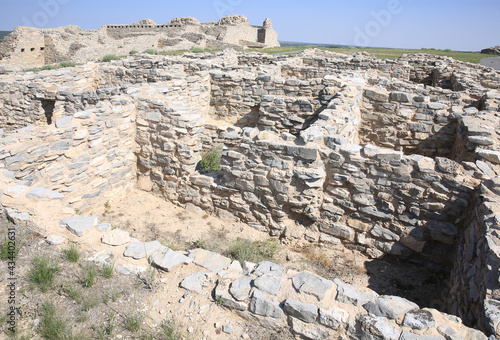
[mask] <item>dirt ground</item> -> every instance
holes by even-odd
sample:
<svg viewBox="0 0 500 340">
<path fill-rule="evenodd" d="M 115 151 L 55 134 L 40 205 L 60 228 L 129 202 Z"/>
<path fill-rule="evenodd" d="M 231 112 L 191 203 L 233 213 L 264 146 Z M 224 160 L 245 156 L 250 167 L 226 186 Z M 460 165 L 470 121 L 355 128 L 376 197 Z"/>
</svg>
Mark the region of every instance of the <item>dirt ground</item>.
<svg viewBox="0 0 500 340">
<path fill-rule="evenodd" d="M 33 206 L 37 216 L 36 227 L 25 233 L 23 246 L 16 261 L 18 316 L 18 328 L 29 338 L 37 339 L 37 330 L 41 319 L 40 310 L 43 301 L 53 301 L 64 320 L 80 338 L 158 339 L 158 329 L 164 320 L 175 321 L 177 330 L 189 339 L 231 339 L 240 338 L 261 339 L 264 330 L 264 338 L 275 339 L 294 338 L 286 331 L 257 325 L 255 321 L 234 313 L 220 306 L 210 295 L 200 296 L 180 288 L 178 284 L 183 278 L 200 270 L 193 264 L 185 266 L 181 272 L 167 273 L 150 268 L 145 260 L 133 260 L 122 256 L 125 246 L 112 247 L 101 245 L 99 231 L 93 230 L 80 239 L 57 225 L 61 218 L 76 215 L 71 209 L 61 209 L 55 204 L 48 207 L 46 203 Z M 163 244 L 177 251 L 189 250 L 203 244 L 218 251 L 238 238 L 264 242 L 270 238 L 267 234 L 256 230 L 242 223 L 218 219 L 195 209 L 184 209 L 146 192 L 137 190 L 118 200 L 113 200 L 84 214 L 99 216 L 99 223 L 109 222 L 113 227 L 128 231 L 131 236 L 143 241 L 159 240 Z M 356 251 L 340 246 L 320 248 L 305 241 L 293 241 L 279 245 L 273 260 L 297 271 L 308 270 L 330 279 L 339 278 L 343 281 L 361 287 L 368 287 L 380 294 L 397 295 L 405 297 L 424 307 L 440 308 L 439 296 L 447 277 L 418 264 L 413 264 L 392 259 L 373 260 Z M 147 271 L 139 276 L 116 274 L 107 280 L 100 272 L 95 284 L 90 287 L 83 287 L 81 278 L 88 259 L 107 248 L 115 267 L 124 266 L 142 266 Z M 44 293 L 29 283 L 28 274 L 33 258 L 45 254 L 60 268 L 53 288 Z M 81 260 L 77 263 L 70 263 L 61 251 L 68 247 L 69 242 L 76 242 L 81 252 Z M 0 261 L 1 307 L 7 300 L 7 262 Z M 58 235 L 66 237 L 68 241 L 60 246 L 50 246 L 43 240 L 46 235 Z M 142 315 L 140 330 L 134 332 L 127 329 L 127 321 L 137 313 Z M 230 324 L 233 328 L 232 334 L 226 334 L 220 330 Z M 70 296 L 72 289 L 79 292 L 79 297 Z M 1 323 L 6 330 L 6 320 L 2 317 Z"/>
</svg>

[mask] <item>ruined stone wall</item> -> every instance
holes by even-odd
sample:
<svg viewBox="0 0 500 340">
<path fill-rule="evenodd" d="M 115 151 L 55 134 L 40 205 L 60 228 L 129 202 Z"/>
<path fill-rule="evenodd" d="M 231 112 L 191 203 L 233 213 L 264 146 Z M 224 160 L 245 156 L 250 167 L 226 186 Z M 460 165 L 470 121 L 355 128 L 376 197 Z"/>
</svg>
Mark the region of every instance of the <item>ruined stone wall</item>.
<svg viewBox="0 0 500 340">
<path fill-rule="evenodd" d="M 125 98 L 117 97 L 108 102 L 100 102 L 93 107 L 58 119 L 50 126 L 29 126 L 21 129 L 3 133 L 0 139 L 2 175 L 17 185 L 12 193 L 5 191 L 6 195 L 16 198 L 16 194 L 29 192 L 35 188 L 42 188 L 54 191 L 65 196 L 60 197 L 63 206 L 69 206 L 82 211 L 96 204 L 102 203 L 114 196 L 126 193 L 136 186 L 136 159 L 134 155 L 135 115 L 135 106 Z"/>
<path fill-rule="evenodd" d="M 90 105 L 94 105 L 98 100 L 108 100 L 113 93 L 106 89 L 98 89 L 95 83 L 96 73 L 98 68 L 95 64 L 81 67 L 69 68 L 53 71 L 43 71 L 37 74 L 27 73 L 20 73 L 4 76 L 0 82 L 0 122 L 5 130 L 17 129 L 31 125 L 50 125 L 55 120 L 68 114 L 83 110 Z"/>
<path fill-rule="evenodd" d="M 51 126 L 38 126 L 4 134 L 1 161 L 11 179 L 29 187 L 40 186 L 63 193 L 68 204 L 79 209 L 134 186 L 136 179 L 139 188 L 153 192 L 178 205 L 244 221 L 255 228 L 279 236 L 329 244 L 344 244 L 375 257 L 392 255 L 448 265 L 459 240 L 460 244 L 452 278 L 453 290 L 464 299 L 453 309 L 469 323 L 494 323 L 489 332 L 496 332 L 496 321 L 497 292 L 488 284 L 497 273 L 497 265 L 491 265 L 499 252 L 491 240 L 495 235 L 492 211 L 497 198 L 491 196 L 475 202 L 476 194 L 495 190 L 500 162 L 498 121 L 499 94 L 479 85 L 498 76 L 464 71 L 456 83 L 463 89 L 458 91 L 410 81 L 411 74 L 424 74 L 404 61 L 377 61 L 367 56 L 352 57 L 348 60 L 308 55 L 290 58 L 290 65 L 285 65 L 282 57 L 257 56 L 258 61 L 228 53 L 215 55 L 174 57 L 137 56 L 101 65 L 89 64 L 72 70 L 52 71 L 51 76 L 10 74 L 4 76 L 0 93 L 2 119 L 17 128 L 44 121 L 40 108 L 33 103 L 51 98 L 56 102 Z M 199 162 L 205 153 L 221 147 L 221 170 L 207 174 L 199 169 Z M 256 69 L 251 66 L 262 60 L 268 63 Z M 349 65 L 341 75 L 333 67 L 340 69 Z M 479 275 L 468 274 L 472 267 Z"/>
</svg>

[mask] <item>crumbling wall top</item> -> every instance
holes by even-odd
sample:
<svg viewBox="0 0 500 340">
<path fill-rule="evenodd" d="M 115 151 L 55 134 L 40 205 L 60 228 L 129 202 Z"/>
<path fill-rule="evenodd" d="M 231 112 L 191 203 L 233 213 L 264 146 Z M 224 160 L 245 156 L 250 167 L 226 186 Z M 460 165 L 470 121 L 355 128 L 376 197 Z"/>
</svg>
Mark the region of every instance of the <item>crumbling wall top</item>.
<svg viewBox="0 0 500 340">
<path fill-rule="evenodd" d="M 157 25 L 155 21 L 151 19 L 144 19 L 142 20 L 141 20 L 133 24 L 134 25 L 151 25 L 155 26 Z"/>
<path fill-rule="evenodd" d="M 218 23 L 220 25 L 249 25 L 249 22 L 247 17 L 243 15 L 229 15 L 220 19 Z"/>
<path fill-rule="evenodd" d="M 174 25 L 199 25 L 201 24 L 199 20 L 193 17 L 179 17 L 172 19 L 169 23 L 169 24 Z"/>
</svg>

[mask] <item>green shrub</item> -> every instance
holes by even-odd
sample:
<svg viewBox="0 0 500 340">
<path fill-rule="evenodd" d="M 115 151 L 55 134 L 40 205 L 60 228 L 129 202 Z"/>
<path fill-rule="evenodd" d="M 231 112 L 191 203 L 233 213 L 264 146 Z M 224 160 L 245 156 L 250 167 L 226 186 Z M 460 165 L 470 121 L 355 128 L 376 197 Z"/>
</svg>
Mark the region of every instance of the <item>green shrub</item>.
<svg viewBox="0 0 500 340">
<path fill-rule="evenodd" d="M 78 302 L 80 302 L 81 294 L 77 287 L 74 286 L 66 283 L 62 285 L 62 292 L 68 296 L 70 298 Z"/>
<path fill-rule="evenodd" d="M 159 52 L 157 50 L 151 49 L 146 49 L 146 50 L 142 52 L 144 53 L 154 55 L 159 55 Z"/>
<path fill-rule="evenodd" d="M 183 339 L 183 335 L 179 329 L 179 327 L 175 321 L 173 320 L 164 320 L 160 326 L 159 329 L 159 339 L 166 340 L 181 340 Z"/>
<path fill-rule="evenodd" d="M 75 263 L 79 261 L 80 255 L 79 249 L 77 244 L 73 242 L 74 243 L 71 243 L 69 247 L 62 250 L 63 253 L 70 262 L 74 262 Z"/>
<path fill-rule="evenodd" d="M 62 68 L 71 67 L 75 67 L 76 65 L 76 63 L 75 62 L 67 61 L 64 61 L 60 62 L 58 66 Z"/>
<path fill-rule="evenodd" d="M 74 339 L 71 330 L 68 326 L 69 324 L 64 320 L 56 315 L 56 310 L 55 305 L 51 302 L 45 302 L 42 306 L 42 317 L 40 323 L 40 333 L 42 337 L 46 339 L 58 340 Z"/>
<path fill-rule="evenodd" d="M 221 169 L 220 163 L 221 161 L 222 149 L 222 145 L 216 145 L 208 152 L 204 155 L 200 163 L 200 168 L 205 171 L 208 172 L 220 171 Z"/>
<path fill-rule="evenodd" d="M 104 62 L 109 62 L 114 60 L 118 60 L 122 58 L 114 54 L 109 54 L 102 57 L 101 61 Z"/>
<path fill-rule="evenodd" d="M 59 271 L 59 267 L 55 264 L 51 263 L 47 256 L 43 256 L 34 258 L 32 262 L 32 266 L 28 272 L 28 275 L 31 282 L 39 286 L 42 292 L 46 292 L 53 284 L 56 273 Z"/>
<path fill-rule="evenodd" d="M 45 65 L 41 67 L 41 70 L 52 70 L 57 69 L 57 66 L 55 65 Z"/>
<path fill-rule="evenodd" d="M 7 261 L 7 260 L 11 261 L 15 261 L 19 252 L 22 247 L 24 241 L 22 237 L 16 237 L 14 246 L 12 248 L 12 244 L 9 244 L 9 240 L 8 238 L 7 231 L 4 236 L 4 240 L 3 242 L 0 246 L 0 259 Z M 9 249 L 9 245 L 11 245 L 11 249 Z"/>
<path fill-rule="evenodd" d="M 92 295 L 92 294 L 83 299 L 82 306 L 82 311 L 89 311 L 94 308 L 98 306 L 100 302 L 100 300 L 96 295 Z"/>
<path fill-rule="evenodd" d="M 96 282 L 98 271 L 98 269 L 96 265 L 92 263 L 93 264 L 88 264 L 82 267 L 82 276 L 80 281 L 84 287 L 92 287 Z"/>
<path fill-rule="evenodd" d="M 228 249 L 228 254 L 232 259 L 240 261 L 242 263 L 246 261 L 257 263 L 266 260 L 272 260 L 279 247 L 279 244 L 277 240 L 271 239 L 265 242 L 261 241 L 252 242 L 252 241 L 245 239 L 238 239 L 231 245 L 229 251 Z"/>
<path fill-rule="evenodd" d="M 135 312 L 124 316 L 124 325 L 127 330 L 131 332 L 136 332 L 140 330 L 141 328 L 144 317 L 144 315 L 140 313 L 136 312 Z"/>
<path fill-rule="evenodd" d="M 109 279 L 113 276 L 114 270 L 114 263 L 108 264 L 107 263 L 102 266 L 102 276 L 103 274 L 104 278 Z"/>
<path fill-rule="evenodd" d="M 134 55 L 139 53 L 139 51 L 135 50 L 131 50 L 129 53 L 129 55 Z"/>
<path fill-rule="evenodd" d="M 206 51 L 202 48 L 196 47 L 192 47 L 190 50 L 191 52 L 196 53 L 202 53 Z"/>
</svg>

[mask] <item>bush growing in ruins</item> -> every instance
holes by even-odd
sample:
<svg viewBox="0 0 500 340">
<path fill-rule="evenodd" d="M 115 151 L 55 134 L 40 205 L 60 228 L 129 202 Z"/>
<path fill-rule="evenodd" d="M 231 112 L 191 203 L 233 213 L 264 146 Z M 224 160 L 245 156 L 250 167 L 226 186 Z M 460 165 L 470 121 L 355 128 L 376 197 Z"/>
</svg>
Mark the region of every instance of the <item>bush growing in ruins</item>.
<svg viewBox="0 0 500 340">
<path fill-rule="evenodd" d="M 279 244 L 277 240 L 271 239 L 264 241 L 260 241 L 254 242 L 250 240 L 246 239 L 238 239 L 232 244 L 230 250 L 229 248 L 228 254 L 232 259 L 240 261 L 242 263 L 246 261 L 257 263 L 267 260 L 272 260 L 275 254 L 278 250 Z"/>
<path fill-rule="evenodd" d="M 160 53 L 156 50 L 152 49 L 148 49 L 142 52 L 144 53 L 154 55 L 159 55 Z"/>
<path fill-rule="evenodd" d="M 131 50 L 129 53 L 129 55 L 134 55 L 139 53 L 139 51 L 135 50 Z"/>
<path fill-rule="evenodd" d="M 42 292 L 46 292 L 53 285 L 56 273 L 59 271 L 58 265 L 50 262 L 50 260 L 47 256 L 43 256 L 34 258 L 32 265 L 28 273 L 31 282 L 39 286 Z"/>
<path fill-rule="evenodd" d="M 200 169 L 204 170 L 206 172 L 211 172 L 218 171 L 222 170 L 220 165 L 223 146 L 221 145 L 216 145 L 208 152 L 204 155 L 200 163 Z"/>
<path fill-rule="evenodd" d="M 117 60 L 121 59 L 121 57 L 114 54 L 107 54 L 109 55 L 105 55 L 101 60 L 103 62 L 109 62 L 113 60 Z"/>
</svg>

